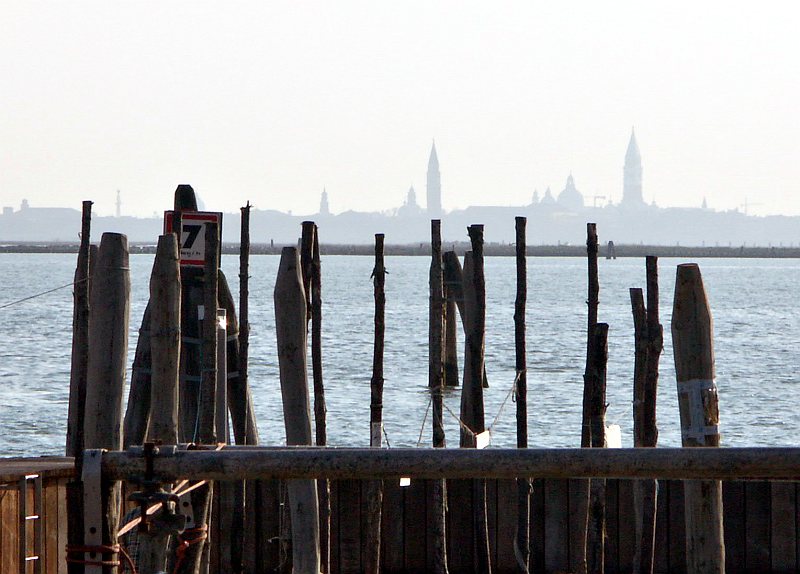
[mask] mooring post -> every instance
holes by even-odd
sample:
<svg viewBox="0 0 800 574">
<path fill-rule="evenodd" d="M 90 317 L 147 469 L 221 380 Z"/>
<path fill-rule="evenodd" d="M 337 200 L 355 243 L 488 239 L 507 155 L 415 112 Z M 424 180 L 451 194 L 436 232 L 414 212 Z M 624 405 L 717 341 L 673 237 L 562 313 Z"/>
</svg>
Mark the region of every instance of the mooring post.
<svg viewBox="0 0 800 574">
<path fill-rule="evenodd" d="M 180 264 L 177 238 L 174 233 L 159 236 L 150 282 L 150 297 L 151 305 L 149 335 L 148 339 L 151 347 L 151 397 L 147 438 L 150 442 L 172 445 L 178 443 L 178 401 L 180 345 L 180 303 L 181 297 Z M 175 522 L 169 519 L 175 516 L 171 510 L 162 510 L 148 521 L 148 528 L 138 530 L 139 547 L 137 569 L 142 572 L 159 572 L 165 570 L 169 537 L 178 531 Z"/>
<path fill-rule="evenodd" d="M 81 240 L 74 277 L 73 296 L 73 330 L 67 434 L 66 439 L 66 455 L 74 457 L 75 461 L 76 479 L 66 484 L 68 509 L 67 536 L 69 545 L 80 545 L 83 538 L 83 522 L 82 518 L 83 502 L 80 480 L 84 446 L 83 423 L 85 416 L 86 386 L 89 346 L 89 311 L 90 261 L 91 201 L 83 201 L 82 208 Z M 76 572 L 80 565 L 69 563 L 69 573 Z"/>
<path fill-rule="evenodd" d="M 444 337 L 444 319 L 445 307 L 444 303 L 443 264 L 441 240 L 441 220 L 433 219 L 431 223 L 431 262 L 429 276 L 429 386 L 433 407 L 433 448 L 444 448 L 446 444 L 443 422 L 443 399 L 444 377 L 443 365 Z M 443 574 L 448 572 L 446 546 L 446 507 L 447 493 L 446 480 L 433 480 L 432 505 L 432 536 L 433 559 L 434 573 Z"/>
<path fill-rule="evenodd" d="M 713 319 L 698 264 L 681 264 L 677 268 L 672 320 L 672 336 L 682 434 L 682 446 L 687 447 L 718 447 L 720 443 L 718 394 L 715 379 L 715 366 L 713 336 Z M 723 533 L 722 490 L 720 481 L 702 481 L 686 480 L 684 484 L 686 527 L 686 551 L 688 572 L 704 574 L 720 574 L 725 571 L 725 551 Z"/>
<path fill-rule="evenodd" d="M 123 423 L 123 430 L 124 448 L 136 445 L 142 445 L 145 441 L 150 416 L 151 398 L 151 361 L 151 344 L 150 337 L 152 310 L 150 301 L 148 301 L 141 320 L 131 372 L 131 377 L 126 410 Z"/>
<path fill-rule="evenodd" d="M 274 292 L 277 344 L 287 445 L 312 445 L 310 408 L 306 370 L 306 318 L 307 308 L 298 253 L 296 247 L 283 247 Z M 318 574 L 320 569 L 319 536 L 319 518 L 316 480 L 290 480 L 288 484 L 292 533 L 293 564 L 294 572 L 305 574 Z"/>
<path fill-rule="evenodd" d="M 322 315 L 321 264 L 319 238 L 319 229 L 315 224 L 314 229 L 314 240 L 312 248 L 311 283 L 311 323 L 312 369 L 314 396 L 315 437 L 317 446 L 327 446 L 327 437 L 326 408 L 322 361 Z M 318 482 L 318 494 L 320 513 L 320 538 L 321 568 L 322 574 L 328 574 L 330 570 L 330 518 L 331 514 L 330 493 L 330 480 L 321 478 Z"/>
<path fill-rule="evenodd" d="M 443 252 L 443 279 L 445 302 L 444 363 L 443 367 L 444 373 L 444 385 L 450 387 L 459 387 L 459 375 L 457 341 L 457 334 L 459 321 L 458 316 L 459 310 L 463 308 L 463 272 L 458 257 L 454 251 Z M 461 311 L 461 322 L 463 330 L 463 311 Z"/>
<path fill-rule="evenodd" d="M 528 448 L 526 338 L 527 267 L 526 252 L 526 230 L 527 218 L 515 217 L 516 289 L 514 320 L 515 330 L 515 358 L 516 382 L 515 387 L 517 448 Z M 518 515 L 515 547 L 519 572 L 527 574 L 529 570 L 530 552 L 530 499 L 532 484 L 530 477 L 517 478 L 518 500 Z"/>
<path fill-rule="evenodd" d="M 486 306 L 483 245 L 484 244 L 483 225 L 474 224 L 467 227 L 472 247 L 471 256 L 466 259 L 464 277 L 467 324 L 469 328 L 466 338 L 465 366 L 469 366 L 469 373 L 465 372 L 462 396 L 468 396 L 468 409 L 467 418 L 462 417 L 462 421 L 469 427 L 473 434 L 470 438 L 472 448 L 476 447 L 476 437 L 485 431 L 484 408 L 483 398 L 484 372 L 485 319 Z M 477 573 L 491 573 L 491 551 L 489 546 L 486 498 L 486 479 L 477 479 L 473 482 L 474 488 L 473 499 L 475 507 L 474 519 L 475 523 Z"/>
<path fill-rule="evenodd" d="M 84 421 L 84 448 L 89 449 L 101 449 L 118 450 L 122 449 L 122 407 L 127 359 L 128 325 L 130 306 L 130 278 L 128 244 L 126 236 L 116 233 L 103 233 L 90 294 L 89 340 L 91 344 L 89 351 L 87 375 L 86 410 Z M 119 519 L 119 484 L 103 479 L 100 492 L 104 511 L 101 524 L 84 523 L 84 529 L 95 528 L 102 532 L 102 543 L 107 549 L 97 552 L 97 559 L 114 562 L 118 555 L 110 550 L 117 542 L 116 532 Z M 115 569 L 105 564 L 103 574 L 111 574 Z"/>
<path fill-rule="evenodd" d="M 383 367 L 385 328 L 385 291 L 384 234 L 377 233 L 375 237 L 375 261 L 371 276 L 374 288 L 374 334 L 373 357 L 370 400 L 370 447 L 381 448 L 383 427 L 382 417 L 384 377 Z M 366 511 L 366 528 L 363 554 L 365 561 L 365 571 L 379 573 L 381 564 L 381 514 L 383 495 L 383 480 L 370 480 L 365 483 Z"/>
<path fill-rule="evenodd" d="M 593 354 L 589 396 L 590 400 L 589 409 L 589 419 L 592 448 L 603 448 L 607 447 L 605 429 L 607 361 L 608 357 L 607 348 L 608 325 L 604 323 L 597 323 L 594 330 L 592 348 Z M 604 569 L 605 513 L 606 479 L 600 478 L 592 478 L 590 484 L 589 515 L 587 533 L 587 572 L 603 574 Z"/>
<path fill-rule="evenodd" d="M 248 201 L 246 206 L 241 208 L 241 222 L 239 283 L 238 358 L 238 376 L 237 389 L 229 388 L 229 400 L 231 407 L 235 440 L 237 444 L 258 444 L 258 433 L 252 413 L 252 399 L 249 387 L 248 371 L 249 367 L 249 336 L 250 332 L 249 315 L 249 297 L 250 215 L 251 207 Z M 229 320 L 235 320 L 237 314 L 233 313 L 233 317 L 228 316 Z M 240 411 L 238 417 L 233 413 Z M 236 409 L 233 404 L 240 404 Z"/>
<path fill-rule="evenodd" d="M 656 403 L 659 361 L 663 345 L 663 330 L 659 320 L 657 256 L 647 256 L 646 261 L 647 285 L 647 307 L 645 308 L 641 289 L 630 289 L 634 320 L 635 342 L 634 391 L 634 446 L 639 447 L 657 447 Z M 655 479 L 636 480 L 634 492 L 636 531 L 634 562 L 634 571 L 641 574 L 651 574 L 654 567 L 655 533 L 658 485 Z"/>
</svg>

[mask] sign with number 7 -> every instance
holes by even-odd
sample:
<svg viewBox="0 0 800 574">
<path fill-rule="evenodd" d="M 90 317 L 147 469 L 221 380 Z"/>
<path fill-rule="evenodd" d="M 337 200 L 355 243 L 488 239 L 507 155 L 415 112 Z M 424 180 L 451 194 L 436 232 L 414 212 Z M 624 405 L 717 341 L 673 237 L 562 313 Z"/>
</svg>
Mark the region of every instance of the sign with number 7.
<svg viewBox="0 0 800 574">
<path fill-rule="evenodd" d="M 221 233 L 222 212 L 208 212 L 184 211 L 181 215 L 180 254 L 181 266 L 203 267 L 205 262 L 205 227 L 208 222 L 216 222 Z M 165 211 L 164 220 L 164 233 L 173 233 L 173 221 L 174 215 L 173 211 Z"/>
</svg>

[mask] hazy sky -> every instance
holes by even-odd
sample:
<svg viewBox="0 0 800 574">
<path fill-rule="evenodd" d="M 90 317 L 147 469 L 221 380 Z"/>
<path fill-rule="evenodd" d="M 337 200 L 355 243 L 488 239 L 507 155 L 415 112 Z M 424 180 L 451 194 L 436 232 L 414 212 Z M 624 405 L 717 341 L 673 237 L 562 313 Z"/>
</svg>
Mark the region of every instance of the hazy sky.
<svg viewBox="0 0 800 574">
<path fill-rule="evenodd" d="M 621 198 L 623 159 L 631 128 L 635 126 L 643 158 L 645 199 L 663 206 L 699 206 L 705 195 L 711 208 L 732 209 L 748 201 L 750 212 L 800 214 L 800 38 L 796 2 L 414 2 L 256 2 L 34 1 L 0 0 L 0 204 L 17 207 L 24 197 L 34 206 L 73 206 L 92 198 L 99 214 L 113 214 L 116 189 L 121 189 L 124 214 L 149 215 L 169 207 L 177 183 L 192 183 L 210 210 L 234 211 L 248 199 L 259 208 L 314 214 L 324 185 L 328 189 L 332 211 L 390 209 L 401 204 L 411 183 L 424 206 L 427 159 L 433 137 L 440 157 L 445 210 L 473 204 L 518 205 L 529 202 L 534 189 L 560 191 L 570 171 L 583 195 Z"/>
</svg>

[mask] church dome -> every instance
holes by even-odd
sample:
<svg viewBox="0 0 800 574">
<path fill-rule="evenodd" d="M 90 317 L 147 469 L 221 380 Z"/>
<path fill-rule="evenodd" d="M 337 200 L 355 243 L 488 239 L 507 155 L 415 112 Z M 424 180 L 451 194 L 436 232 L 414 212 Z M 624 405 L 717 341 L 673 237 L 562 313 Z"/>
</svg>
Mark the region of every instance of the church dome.
<svg viewBox="0 0 800 574">
<path fill-rule="evenodd" d="M 574 210 L 581 210 L 584 206 L 584 199 L 581 193 L 576 188 L 572 174 L 570 174 L 567 179 L 565 187 L 558 196 L 558 203 L 562 206 Z"/>
</svg>

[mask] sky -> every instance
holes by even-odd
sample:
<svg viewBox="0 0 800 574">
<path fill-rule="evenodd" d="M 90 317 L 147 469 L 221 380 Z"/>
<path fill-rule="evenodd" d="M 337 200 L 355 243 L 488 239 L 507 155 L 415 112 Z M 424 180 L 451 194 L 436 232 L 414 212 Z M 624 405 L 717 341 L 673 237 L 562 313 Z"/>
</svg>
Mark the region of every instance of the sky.
<svg viewBox="0 0 800 574">
<path fill-rule="evenodd" d="M 634 126 L 644 162 L 644 198 L 661 206 L 700 206 L 704 197 L 711 209 L 748 209 L 749 214 L 800 214 L 800 35 L 796 31 L 800 6 L 791 2 L 602 2 L 274 1 L 0 1 L 0 204 L 17 208 L 24 198 L 33 206 L 80 207 L 81 200 L 93 199 L 96 214 L 113 215 L 119 188 L 123 215 L 150 216 L 171 207 L 173 189 L 180 183 L 191 183 L 208 209 L 231 212 L 249 201 L 257 207 L 310 215 L 318 210 L 321 191 L 328 189 L 331 211 L 386 211 L 401 205 L 411 184 L 424 207 L 427 158 L 434 138 L 441 166 L 442 204 L 447 211 L 471 205 L 524 205 L 536 189 L 560 191 L 571 172 L 588 205 L 621 200 L 624 153 Z"/>
</svg>

